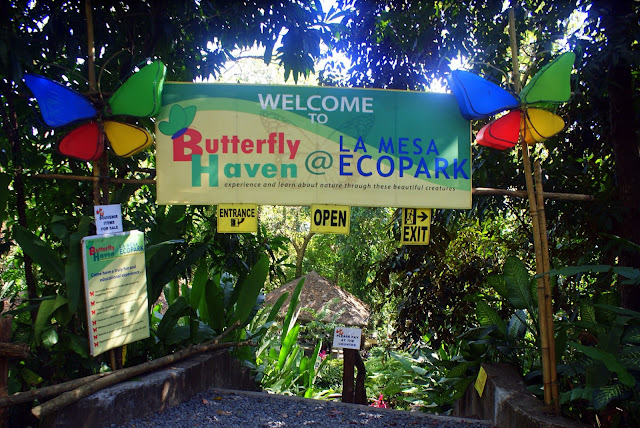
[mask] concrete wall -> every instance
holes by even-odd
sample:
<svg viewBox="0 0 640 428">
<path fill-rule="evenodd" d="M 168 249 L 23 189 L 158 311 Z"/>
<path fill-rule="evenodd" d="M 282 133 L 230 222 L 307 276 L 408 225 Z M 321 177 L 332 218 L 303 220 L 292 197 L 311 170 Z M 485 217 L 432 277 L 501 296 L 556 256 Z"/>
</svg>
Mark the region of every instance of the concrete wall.
<svg viewBox="0 0 640 428">
<path fill-rule="evenodd" d="M 248 368 L 242 366 L 224 350 L 196 355 L 162 369 L 144 375 L 139 378 L 121 383 L 97 392 L 65 408 L 43 421 L 43 426 L 58 427 L 103 427 L 156 413 L 185 401 L 199 393 L 213 387 L 252 391 L 257 391 L 258 387 L 251 377 Z"/>
<path fill-rule="evenodd" d="M 532 428 L 536 427 L 555 428 L 578 428 L 587 427 L 587 425 L 562 417 L 555 416 L 553 409 L 548 408 L 544 403 L 527 390 L 525 384 L 513 368 L 509 364 L 495 363 L 486 363 L 482 365 L 488 376 L 484 391 L 481 398 L 476 390 L 473 383 L 468 388 L 463 399 L 459 400 L 454 408 L 453 414 L 457 416 L 470 417 L 488 420 L 495 424 L 498 428 Z"/>
</svg>

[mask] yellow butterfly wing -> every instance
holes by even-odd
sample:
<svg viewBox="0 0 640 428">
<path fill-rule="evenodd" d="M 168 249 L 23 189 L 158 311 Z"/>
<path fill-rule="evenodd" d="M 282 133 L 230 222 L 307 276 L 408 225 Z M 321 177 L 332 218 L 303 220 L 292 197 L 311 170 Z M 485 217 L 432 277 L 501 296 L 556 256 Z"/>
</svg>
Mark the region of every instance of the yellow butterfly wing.
<svg viewBox="0 0 640 428">
<path fill-rule="evenodd" d="M 113 121 L 106 121 L 104 124 L 104 130 L 115 154 L 121 157 L 129 157 L 149 147 L 154 141 L 152 136 L 146 129 L 130 124 Z"/>
<path fill-rule="evenodd" d="M 564 120 L 559 116 L 551 112 L 542 109 L 528 108 L 522 116 L 521 125 L 521 131 L 527 144 L 533 144 L 544 141 L 563 130 L 565 126 Z"/>
</svg>

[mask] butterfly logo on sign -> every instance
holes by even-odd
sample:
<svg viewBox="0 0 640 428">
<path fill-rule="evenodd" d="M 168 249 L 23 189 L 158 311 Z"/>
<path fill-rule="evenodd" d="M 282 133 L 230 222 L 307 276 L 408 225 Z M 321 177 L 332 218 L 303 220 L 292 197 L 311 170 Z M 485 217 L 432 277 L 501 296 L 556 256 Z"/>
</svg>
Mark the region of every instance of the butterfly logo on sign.
<svg viewBox="0 0 640 428">
<path fill-rule="evenodd" d="M 530 81 L 517 96 L 495 84 L 469 71 L 456 70 L 446 77 L 448 83 L 457 100 L 462 116 L 468 120 L 483 119 L 508 110 L 507 114 L 493 120 L 480 129 L 476 137 L 477 144 L 503 150 L 514 147 L 522 138 L 528 145 L 544 141 L 563 130 L 565 126 L 564 119 L 550 110 L 569 100 L 571 93 L 570 77 L 576 55 L 570 51 L 559 56 L 536 73 Z"/>
<path fill-rule="evenodd" d="M 25 82 L 37 100 L 41 114 L 46 124 L 55 128 L 77 123 L 82 123 L 62 137 L 58 144 L 58 150 L 61 154 L 84 161 L 98 160 L 104 152 L 107 140 L 116 156 L 129 157 L 147 148 L 153 143 L 154 139 L 150 132 L 143 127 L 132 123 L 132 118 L 147 118 L 157 115 L 161 106 L 161 94 L 167 67 L 162 62 L 156 61 L 143 67 L 124 82 L 111 96 L 105 104 L 102 100 L 102 93 L 93 101 L 70 88 L 50 79 L 38 75 L 26 74 L 24 78 Z"/>
<path fill-rule="evenodd" d="M 189 126 L 193 121 L 197 110 L 196 106 L 191 106 L 183 107 L 175 103 L 172 107 L 169 113 L 168 121 L 163 121 L 159 123 L 158 128 L 160 132 L 174 139 L 178 138 L 187 132 Z"/>
</svg>

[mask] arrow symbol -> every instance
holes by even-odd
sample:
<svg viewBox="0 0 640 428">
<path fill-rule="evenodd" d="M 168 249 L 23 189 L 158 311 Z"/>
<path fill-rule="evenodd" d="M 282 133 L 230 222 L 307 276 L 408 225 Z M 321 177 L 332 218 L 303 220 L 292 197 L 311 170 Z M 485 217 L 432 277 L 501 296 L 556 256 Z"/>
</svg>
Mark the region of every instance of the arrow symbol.
<svg viewBox="0 0 640 428">
<path fill-rule="evenodd" d="M 419 217 L 421 222 L 426 222 L 429 218 L 429 214 L 426 212 L 420 212 Z"/>
</svg>

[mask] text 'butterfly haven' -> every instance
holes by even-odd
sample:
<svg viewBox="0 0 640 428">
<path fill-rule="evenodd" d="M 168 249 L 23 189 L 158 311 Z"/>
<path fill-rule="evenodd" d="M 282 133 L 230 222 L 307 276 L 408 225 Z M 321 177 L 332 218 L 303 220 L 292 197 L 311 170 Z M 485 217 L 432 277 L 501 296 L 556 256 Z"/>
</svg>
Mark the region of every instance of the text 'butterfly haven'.
<svg viewBox="0 0 640 428">
<path fill-rule="evenodd" d="M 115 154 L 121 157 L 131 156 L 149 147 L 153 142 L 153 138 L 148 130 L 140 126 L 124 122 L 126 116 L 139 118 L 152 117 L 158 114 L 161 106 L 161 94 L 167 67 L 162 62 L 156 61 L 145 66 L 131 76 L 117 89 L 102 107 L 98 101 L 95 106 L 87 97 L 57 82 L 38 75 L 26 74 L 24 80 L 38 102 L 42 116 L 46 124 L 54 128 L 80 122 L 79 126 L 62 137 L 58 144 L 58 151 L 64 155 L 85 161 L 98 160 L 105 150 L 105 136 Z"/>
<path fill-rule="evenodd" d="M 548 110 L 568 101 L 571 95 L 570 76 L 576 56 L 570 51 L 559 56 L 536 73 L 520 93 L 519 97 L 473 73 L 457 69 L 447 76 L 448 83 L 457 100 L 462 116 L 468 120 L 482 119 L 509 109 L 508 113 L 490 122 L 479 131 L 475 139 L 478 144 L 502 150 L 508 149 L 516 145 L 521 138 L 529 144 L 541 142 L 560 132 L 565 126 L 564 119 Z"/>
</svg>

